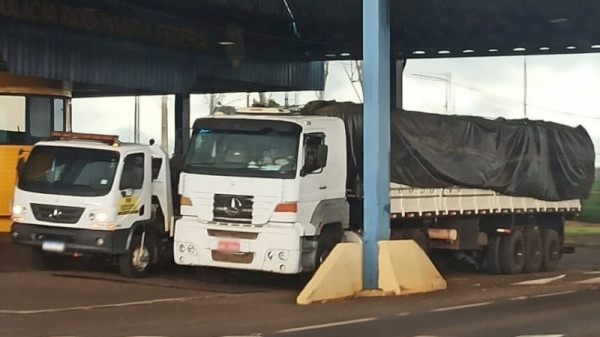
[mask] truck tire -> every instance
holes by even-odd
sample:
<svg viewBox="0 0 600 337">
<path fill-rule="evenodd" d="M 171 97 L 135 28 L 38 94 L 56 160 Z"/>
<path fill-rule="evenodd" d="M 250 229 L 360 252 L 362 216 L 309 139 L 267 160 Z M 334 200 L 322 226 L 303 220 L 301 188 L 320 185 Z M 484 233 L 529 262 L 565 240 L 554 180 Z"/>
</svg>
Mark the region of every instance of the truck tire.
<svg viewBox="0 0 600 337">
<path fill-rule="evenodd" d="M 557 269 L 560 258 L 560 244 L 558 235 L 556 231 L 551 229 L 546 230 L 542 231 L 542 255 L 540 271 L 554 271 Z"/>
<path fill-rule="evenodd" d="M 340 235 L 336 235 L 336 231 L 332 230 L 326 230 L 321 232 L 317 241 L 316 255 L 315 266 L 315 270 L 317 270 L 319 266 L 323 263 L 328 256 L 336 245 L 341 241 Z"/>
<path fill-rule="evenodd" d="M 151 245 L 153 239 L 151 233 L 146 232 L 146 235 L 144 239 L 144 247 L 141 247 L 141 234 L 134 235 L 127 253 L 119 256 L 119 266 L 121 275 L 132 278 L 139 278 L 147 275 L 151 266 L 151 263 L 154 259 L 153 255 L 154 251 Z"/>
<path fill-rule="evenodd" d="M 35 247 L 32 248 L 33 264 L 33 268 L 39 270 L 59 270 L 64 268 L 65 257 L 59 254 L 50 253 L 43 251 L 41 248 Z"/>
<path fill-rule="evenodd" d="M 490 273 L 495 274 L 502 274 L 502 268 L 500 264 L 500 245 L 502 237 L 497 235 L 490 235 L 487 247 L 486 248 L 486 254 L 484 260 L 484 264 L 483 268 Z"/>
<path fill-rule="evenodd" d="M 523 270 L 524 273 L 534 273 L 539 271 L 542 261 L 542 243 L 541 236 L 539 230 L 533 228 L 529 228 L 524 231 L 525 251 L 525 260 Z"/>
<path fill-rule="evenodd" d="M 510 235 L 502 237 L 500 244 L 500 263 L 503 274 L 517 274 L 522 272 L 525 260 L 525 245 L 522 230 L 514 230 Z"/>
</svg>

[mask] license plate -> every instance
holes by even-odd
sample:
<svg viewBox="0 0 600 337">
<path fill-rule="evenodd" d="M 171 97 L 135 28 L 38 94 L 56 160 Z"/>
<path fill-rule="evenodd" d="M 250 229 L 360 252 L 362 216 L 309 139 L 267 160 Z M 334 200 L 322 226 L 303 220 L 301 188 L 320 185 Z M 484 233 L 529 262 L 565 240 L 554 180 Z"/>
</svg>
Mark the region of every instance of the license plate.
<svg viewBox="0 0 600 337">
<path fill-rule="evenodd" d="M 42 250 L 52 252 L 64 252 L 65 248 L 65 244 L 64 242 L 52 241 L 44 241 L 42 244 Z"/>
<path fill-rule="evenodd" d="M 240 243 L 235 241 L 219 241 L 218 244 L 218 250 L 228 252 L 239 252 L 240 250 Z"/>
</svg>

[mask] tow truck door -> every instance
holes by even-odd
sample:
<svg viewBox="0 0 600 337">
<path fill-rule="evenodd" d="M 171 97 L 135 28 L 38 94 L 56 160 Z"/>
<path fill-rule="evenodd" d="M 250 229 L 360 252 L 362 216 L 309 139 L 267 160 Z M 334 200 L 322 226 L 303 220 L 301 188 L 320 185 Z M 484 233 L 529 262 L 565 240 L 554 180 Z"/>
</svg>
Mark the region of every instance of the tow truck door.
<svg viewBox="0 0 600 337">
<path fill-rule="evenodd" d="M 124 158 L 118 188 L 120 192 L 117 208 L 117 225 L 119 229 L 129 228 L 136 222 L 142 220 L 148 220 L 151 215 L 151 157 L 148 153 L 140 152 L 128 153 Z"/>
</svg>

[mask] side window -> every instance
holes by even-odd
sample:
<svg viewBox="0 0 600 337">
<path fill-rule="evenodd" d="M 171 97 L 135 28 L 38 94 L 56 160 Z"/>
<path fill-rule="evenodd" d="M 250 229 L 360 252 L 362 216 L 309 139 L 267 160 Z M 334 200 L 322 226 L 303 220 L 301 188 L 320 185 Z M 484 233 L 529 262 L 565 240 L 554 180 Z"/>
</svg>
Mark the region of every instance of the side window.
<svg viewBox="0 0 600 337">
<path fill-rule="evenodd" d="M 137 153 L 135 154 L 130 154 L 125 158 L 124 163 L 119 189 L 122 190 L 129 188 L 136 189 L 141 189 L 143 185 L 144 177 L 144 153 Z"/>
<path fill-rule="evenodd" d="M 53 125 L 51 122 L 51 111 L 52 101 L 50 98 L 40 97 L 28 97 L 29 111 L 29 133 L 32 138 L 31 141 L 35 142 L 35 141 L 48 138 L 50 137 L 51 129 Z"/>
<path fill-rule="evenodd" d="M 152 179 L 154 180 L 158 179 L 158 175 L 159 175 L 162 164 L 162 158 L 152 158 Z"/>
<path fill-rule="evenodd" d="M 324 146 L 324 134 L 318 133 L 313 134 L 306 134 L 304 138 L 304 163 L 303 168 L 304 174 L 315 173 L 321 173 L 324 166 L 319 164 L 318 158 L 319 150 L 322 144 Z"/>
</svg>

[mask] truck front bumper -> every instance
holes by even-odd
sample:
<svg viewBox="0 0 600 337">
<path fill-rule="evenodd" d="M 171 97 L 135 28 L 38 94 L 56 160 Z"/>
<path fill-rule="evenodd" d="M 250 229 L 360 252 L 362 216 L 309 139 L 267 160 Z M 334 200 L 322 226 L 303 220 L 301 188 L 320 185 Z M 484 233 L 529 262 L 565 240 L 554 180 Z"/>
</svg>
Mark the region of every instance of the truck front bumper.
<svg viewBox="0 0 600 337">
<path fill-rule="evenodd" d="M 18 223 L 13 223 L 11 230 L 12 241 L 17 244 L 27 245 L 40 248 L 47 251 L 63 254 L 73 254 L 77 253 L 88 254 L 120 254 L 124 253 L 129 234 L 129 230 L 104 231 L 55 227 Z"/>
<path fill-rule="evenodd" d="M 192 219 L 181 218 L 175 225 L 174 244 L 174 259 L 177 264 L 184 265 L 209 266 L 236 269 L 255 270 L 286 274 L 296 274 L 302 272 L 301 259 L 301 234 L 302 229 L 292 225 L 288 226 L 239 227 L 202 223 Z"/>
</svg>

